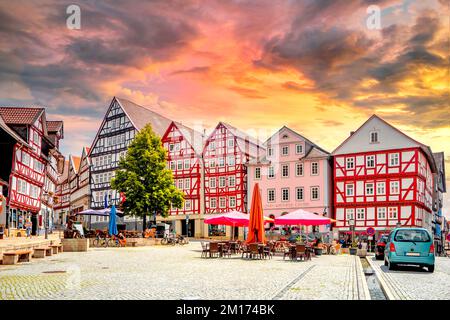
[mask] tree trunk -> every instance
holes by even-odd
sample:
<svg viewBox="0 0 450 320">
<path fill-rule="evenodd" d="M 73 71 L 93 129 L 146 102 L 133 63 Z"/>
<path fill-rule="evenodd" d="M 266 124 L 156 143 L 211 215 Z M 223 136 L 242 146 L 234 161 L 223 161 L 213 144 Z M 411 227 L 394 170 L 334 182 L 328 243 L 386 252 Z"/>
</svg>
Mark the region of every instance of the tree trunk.
<svg viewBox="0 0 450 320">
<path fill-rule="evenodd" d="M 142 229 L 143 227 L 143 232 L 145 232 L 146 228 L 146 223 L 147 223 L 146 219 L 147 221 L 146 217 L 146 213 L 144 213 L 143 218 L 143 225 Z"/>
</svg>

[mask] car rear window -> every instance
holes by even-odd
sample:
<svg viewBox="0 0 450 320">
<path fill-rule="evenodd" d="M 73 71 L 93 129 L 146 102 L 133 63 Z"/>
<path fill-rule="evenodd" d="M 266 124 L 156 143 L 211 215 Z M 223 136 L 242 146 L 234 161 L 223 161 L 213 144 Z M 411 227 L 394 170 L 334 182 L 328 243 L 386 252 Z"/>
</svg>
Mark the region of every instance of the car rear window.
<svg viewBox="0 0 450 320">
<path fill-rule="evenodd" d="M 394 239 L 395 241 L 404 242 L 429 242 L 430 240 L 429 234 L 424 230 L 409 230 L 405 229 L 403 230 L 398 230 L 396 234 Z"/>
</svg>

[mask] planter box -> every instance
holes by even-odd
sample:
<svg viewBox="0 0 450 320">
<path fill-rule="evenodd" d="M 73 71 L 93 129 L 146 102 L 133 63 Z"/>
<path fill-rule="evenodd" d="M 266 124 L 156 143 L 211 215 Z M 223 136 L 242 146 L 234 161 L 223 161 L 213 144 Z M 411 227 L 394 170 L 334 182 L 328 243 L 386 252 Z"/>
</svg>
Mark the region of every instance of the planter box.
<svg viewBox="0 0 450 320">
<path fill-rule="evenodd" d="M 321 248 L 314 248 L 315 255 L 319 256 L 322 255 L 323 249 Z"/>
<path fill-rule="evenodd" d="M 350 255 L 356 255 L 358 250 L 359 249 L 354 248 L 350 248 L 349 251 L 350 251 Z"/>
<path fill-rule="evenodd" d="M 68 252 L 84 252 L 88 250 L 89 246 L 89 239 L 85 238 L 81 239 L 61 239 L 61 243 L 63 246 L 63 251 Z"/>
</svg>

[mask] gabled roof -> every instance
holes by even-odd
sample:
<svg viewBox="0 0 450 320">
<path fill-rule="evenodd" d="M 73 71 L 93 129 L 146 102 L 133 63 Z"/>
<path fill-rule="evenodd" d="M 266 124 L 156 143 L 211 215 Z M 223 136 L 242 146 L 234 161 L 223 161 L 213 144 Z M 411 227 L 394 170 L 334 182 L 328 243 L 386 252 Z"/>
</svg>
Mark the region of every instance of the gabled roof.
<svg viewBox="0 0 450 320">
<path fill-rule="evenodd" d="M 166 131 L 169 130 L 169 129 L 172 124 L 176 126 L 183 136 L 191 146 L 194 150 L 194 151 L 197 155 L 201 155 L 203 149 L 205 138 L 205 136 L 201 133 L 176 121 L 172 121 L 170 125 L 168 127 Z"/>
<path fill-rule="evenodd" d="M 137 130 L 141 130 L 146 124 L 151 123 L 153 131 L 162 137 L 168 127 L 172 121 L 166 117 L 161 115 L 147 107 L 141 106 L 137 104 L 126 99 L 122 98 L 114 97 L 118 102 L 126 114 Z"/>
<path fill-rule="evenodd" d="M 63 127 L 63 121 L 58 121 L 48 120 L 47 123 L 47 128 L 48 132 L 55 132 L 60 131 Z"/>
<path fill-rule="evenodd" d="M 301 159 L 310 159 L 326 157 L 330 156 L 330 154 L 314 145 L 309 150 Z"/>
<path fill-rule="evenodd" d="M 14 139 L 20 143 L 26 145 L 27 147 L 31 147 L 28 143 L 23 140 L 20 136 L 5 123 L 2 117 L 0 117 L 0 128 L 4 130 L 7 133 Z"/>
<path fill-rule="evenodd" d="M 85 157 L 88 164 L 89 166 L 91 163 L 91 161 L 89 155 L 90 148 L 85 146 L 86 147 L 83 147 L 82 153 L 80 159 L 79 169 L 78 170 L 82 169 L 81 168 L 81 160 L 83 157 L 83 156 Z"/>
<path fill-rule="evenodd" d="M 261 144 L 260 141 L 259 141 L 248 134 L 227 123 L 223 122 L 219 122 L 219 126 L 221 124 L 223 125 L 229 130 L 237 137 L 243 140 L 247 140 L 248 141 L 256 146 L 260 146 L 261 148 Z"/>
<path fill-rule="evenodd" d="M 25 125 L 30 125 L 34 124 L 39 117 L 46 110 L 42 107 L 16 107 L 2 106 L 0 109 L 0 115 L 3 119 L 6 124 L 10 125 L 14 124 Z"/>
<path fill-rule="evenodd" d="M 76 174 L 78 171 L 80 166 L 81 158 L 79 157 L 70 155 L 69 158 L 70 163 L 71 161 L 71 165 L 75 172 Z"/>
</svg>

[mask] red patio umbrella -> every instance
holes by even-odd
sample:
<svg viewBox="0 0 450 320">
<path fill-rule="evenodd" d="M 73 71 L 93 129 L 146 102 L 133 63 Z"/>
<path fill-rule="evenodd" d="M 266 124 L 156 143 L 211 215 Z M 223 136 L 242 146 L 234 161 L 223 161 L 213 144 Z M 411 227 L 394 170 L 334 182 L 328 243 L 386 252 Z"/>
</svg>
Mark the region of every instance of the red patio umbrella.
<svg viewBox="0 0 450 320">
<path fill-rule="evenodd" d="M 256 183 L 253 190 L 252 200 L 251 204 L 250 213 L 250 219 L 248 227 L 249 229 L 247 243 L 261 242 L 264 243 L 266 242 L 265 236 L 263 211 L 259 185 L 260 184 Z"/>
</svg>

